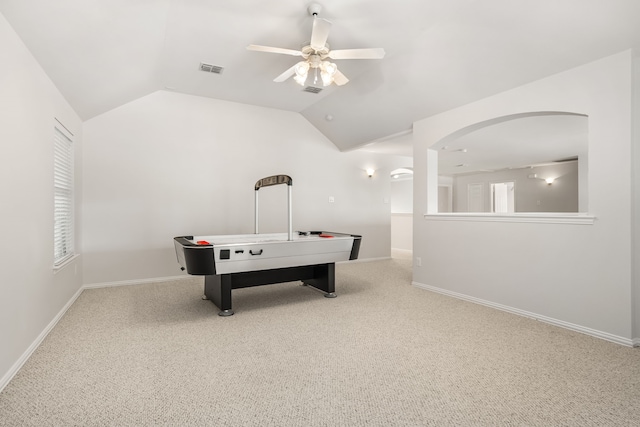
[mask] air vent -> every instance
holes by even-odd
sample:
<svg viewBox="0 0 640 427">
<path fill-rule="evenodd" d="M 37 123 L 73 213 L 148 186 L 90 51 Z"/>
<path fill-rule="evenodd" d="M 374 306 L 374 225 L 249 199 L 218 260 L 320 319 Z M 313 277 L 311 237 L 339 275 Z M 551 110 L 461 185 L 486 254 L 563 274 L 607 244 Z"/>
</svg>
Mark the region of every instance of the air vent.
<svg viewBox="0 0 640 427">
<path fill-rule="evenodd" d="M 206 72 L 217 74 L 221 74 L 223 70 L 223 67 L 213 65 L 205 63 L 200 63 L 200 70 Z"/>
<path fill-rule="evenodd" d="M 320 93 L 323 89 L 318 87 L 310 86 L 308 86 L 303 89 L 304 92 L 306 92 L 317 94 Z"/>
</svg>

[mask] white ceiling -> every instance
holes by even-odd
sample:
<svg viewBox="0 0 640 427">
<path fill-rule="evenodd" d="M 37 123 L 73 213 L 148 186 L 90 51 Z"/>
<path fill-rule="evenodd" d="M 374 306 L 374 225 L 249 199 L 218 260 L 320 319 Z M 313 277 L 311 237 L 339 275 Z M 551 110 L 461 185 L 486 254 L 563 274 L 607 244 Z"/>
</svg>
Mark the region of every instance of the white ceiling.
<svg viewBox="0 0 640 427">
<path fill-rule="evenodd" d="M 247 51 L 246 45 L 255 44 L 297 49 L 310 38 L 312 19 L 307 12 L 309 0 L 0 0 L 0 10 L 74 109 L 85 120 L 160 89 L 299 112 L 343 151 L 382 139 L 388 146 L 397 134 L 404 143 L 414 121 L 523 84 L 640 45 L 640 0 L 319 0 L 323 8 L 320 16 L 334 22 L 328 41 L 333 49 L 383 47 L 387 54 L 383 60 L 336 60 L 340 70 L 351 80 L 346 86 L 329 88 L 318 94 L 305 93 L 292 80 L 276 84 L 272 80 L 296 62 L 296 57 Z M 201 61 L 225 68 L 220 76 L 198 71 Z"/>
</svg>

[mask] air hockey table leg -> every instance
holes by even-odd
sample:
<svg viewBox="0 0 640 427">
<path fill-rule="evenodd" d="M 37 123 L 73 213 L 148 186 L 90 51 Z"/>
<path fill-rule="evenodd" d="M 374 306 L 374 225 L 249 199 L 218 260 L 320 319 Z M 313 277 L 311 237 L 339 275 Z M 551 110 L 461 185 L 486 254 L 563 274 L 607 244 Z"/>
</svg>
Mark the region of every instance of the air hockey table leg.
<svg viewBox="0 0 640 427">
<path fill-rule="evenodd" d="M 335 263 L 329 263 L 315 266 L 314 265 L 313 278 L 302 281 L 305 285 L 312 286 L 317 289 L 321 290 L 325 292 L 324 296 L 327 298 L 334 298 L 338 296 L 335 293 Z"/>
<path fill-rule="evenodd" d="M 205 278 L 205 291 L 204 291 L 206 298 L 210 300 L 220 309 L 219 316 L 230 316 L 234 314 L 232 307 L 231 291 L 232 287 L 231 277 L 228 275 L 207 275 Z"/>
</svg>

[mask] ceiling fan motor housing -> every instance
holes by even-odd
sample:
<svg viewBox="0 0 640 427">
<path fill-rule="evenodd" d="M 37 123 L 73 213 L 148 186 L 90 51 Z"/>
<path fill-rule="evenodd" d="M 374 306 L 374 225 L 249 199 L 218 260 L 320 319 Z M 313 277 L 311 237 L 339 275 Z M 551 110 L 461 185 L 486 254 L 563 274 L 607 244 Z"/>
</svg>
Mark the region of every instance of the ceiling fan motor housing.
<svg viewBox="0 0 640 427">
<path fill-rule="evenodd" d="M 321 59 L 325 59 L 328 56 L 329 52 L 329 45 L 325 43 L 325 47 L 319 50 L 317 50 L 313 48 L 308 44 L 301 49 L 301 50 L 303 58 L 307 58 L 313 55 L 317 55 L 321 57 Z"/>
</svg>

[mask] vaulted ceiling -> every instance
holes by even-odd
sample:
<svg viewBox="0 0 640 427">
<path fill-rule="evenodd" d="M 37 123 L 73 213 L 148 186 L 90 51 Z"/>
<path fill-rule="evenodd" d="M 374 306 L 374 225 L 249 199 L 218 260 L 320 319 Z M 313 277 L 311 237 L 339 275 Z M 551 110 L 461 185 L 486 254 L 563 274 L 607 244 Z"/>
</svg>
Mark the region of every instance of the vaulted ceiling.
<svg viewBox="0 0 640 427">
<path fill-rule="evenodd" d="M 272 80 L 300 59 L 292 56 L 249 51 L 245 47 L 251 43 L 297 50 L 310 39 L 312 18 L 306 10 L 312 1 L 300 0 L 0 0 L 0 10 L 74 109 L 85 120 L 160 89 L 299 112 L 343 151 L 381 140 L 392 143 L 395 135 L 407 135 L 414 121 L 538 79 L 640 45 L 640 0 L 319 0 L 322 10 L 319 16 L 333 22 L 328 41 L 332 49 L 382 47 L 387 53 L 383 60 L 335 60 L 340 70 L 351 80 L 347 85 L 326 87 L 318 94 L 307 93 L 291 79 L 279 84 Z M 200 71 L 200 62 L 223 67 L 221 75 Z"/>
</svg>

